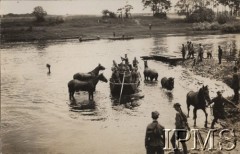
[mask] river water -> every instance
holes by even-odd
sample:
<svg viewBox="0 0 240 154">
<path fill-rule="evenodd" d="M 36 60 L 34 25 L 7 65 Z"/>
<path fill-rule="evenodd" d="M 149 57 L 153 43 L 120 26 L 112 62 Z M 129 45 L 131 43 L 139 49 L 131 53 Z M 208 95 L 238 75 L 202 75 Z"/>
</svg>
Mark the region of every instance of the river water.
<svg viewBox="0 0 240 154">
<path fill-rule="evenodd" d="M 216 81 L 193 75 L 191 71 L 185 69 L 180 66 L 171 66 L 162 62 L 152 61 L 148 62 L 149 67 L 156 69 L 159 73 L 159 80 L 163 77 L 175 76 L 175 89 L 171 92 L 162 89 L 159 81 L 155 83 L 144 83 L 142 80 L 139 89 L 144 98 L 134 102 L 132 106 L 117 103 L 111 96 L 109 87 L 109 83 L 99 82 L 94 95 L 96 105 L 95 109 L 75 110 L 71 110 L 69 106 L 67 83 L 71 80 L 74 73 L 79 72 L 86 72 L 90 71 L 100 63 L 107 68 L 103 72 L 105 76 L 109 79 L 111 75 L 112 60 L 120 61 L 120 57 L 127 53 L 130 61 L 136 56 L 139 61 L 140 71 L 143 77 L 143 62 L 139 57 L 157 53 L 177 54 L 180 50 L 182 44 L 191 39 L 195 44 L 202 43 L 207 50 L 212 50 L 215 57 L 217 53 L 217 46 L 220 44 L 224 47 L 231 43 L 235 44 L 238 49 L 240 48 L 240 35 L 211 35 L 207 36 L 168 36 L 160 38 L 152 38 L 138 39 L 127 41 L 112 41 L 104 40 L 80 43 L 75 40 L 70 40 L 63 42 L 16 43 L 5 44 L 1 46 L 1 129 L 2 153 L 80 153 L 103 154 L 107 153 L 126 154 L 138 154 L 145 153 L 144 141 L 146 125 L 151 122 L 151 111 L 156 110 L 160 112 L 159 122 L 167 128 L 174 128 L 175 112 L 172 106 L 175 102 L 181 103 L 183 111 L 186 112 L 186 95 L 188 91 L 192 90 L 196 91 L 204 84 L 209 86 L 211 98 L 215 96 L 217 90 L 224 90 L 223 96 L 228 96 L 233 94 L 232 90 L 220 81 Z M 199 110 L 197 122 L 198 127 L 203 127 L 204 123 L 204 114 Z M 89 94 L 81 92 L 80 95 L 74 94 L 81 101 L 86 102 Z M 48 72 L 46 66 L 47 63 L 51 64 L 51 74 L 46 73 Z M 189 120 L 192 127 L 192 107 Z M 209 122 L 213 117 L 209 116 Z"/>
</svg>

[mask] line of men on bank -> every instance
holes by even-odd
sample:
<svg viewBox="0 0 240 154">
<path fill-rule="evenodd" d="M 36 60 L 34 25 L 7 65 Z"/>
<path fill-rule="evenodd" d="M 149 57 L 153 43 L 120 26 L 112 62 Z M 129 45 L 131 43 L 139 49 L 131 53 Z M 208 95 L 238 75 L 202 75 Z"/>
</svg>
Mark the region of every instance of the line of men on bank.
<svg viewBox="0 0 240 154">
<path fill-rule="evenodd" d="M 129 58 L 128 60 L 127 54 L 125 54 L 125 57 L 121 57 L 122 62 L 120 64 L 117 64 L 113 59 L 112 76 L 112 81 L 116 83 L 121 83 L 120 77 L 120 73 L 125 75 L 124 80 L 125 78 L 124 83 L 135 83 L 136 81 L 140 76 L 140 74 L 138 72 L 138 61 L 135 56 L 132 63 L 132 66 L 129 62 Z M 123 63 L 124 60 L 125 63 Z"/>
<path fill-rule="evenodd" d="M 158 123 L 157 119 L 159 118 L 159 114 L 157 111 L 153 111 L 151 117 L 152 115 L 153 122 L 148 125 L 146 131 L 145 139 L 145 143 L 146 153 L 149 154 L 164 154 L 165 140 L 165 133 L 164 131 L 165 127 Z M 187 135 L 187 131 L 190 131 L 190 127 L 189 127 L 187 118 L 186 114 L 182 111 L 180 103 L 175 103 L 172 107 L 176 110 L 175 121 L 175 129 L 180 130 L 186 130 L 184 131 L 180 131 L 177 133 L 173 133 L 173 134 L 170 141 L 174 150 L 174 154 L 176 154 L 180 153 L 179 147 L 176 144 L 177 140 L 182 139 L 180 140 L 185 140 Z M 213 114 L 214 118 L 211 124 L 211 129 L 214 129 L 214 126 L 218 119 L 222 119 L 226 118 L 224 108 L 224 104 L 229 104 L 233 106 L 233 107 L 237 107 L 234 104 L 223 97 L 221 92 L 219 90 L 216 97 L 212 99 L 211 103 L 209 105 L 213 103 L 214 103 L 213 108 Z M 185 141 L 180 141 L 182 145 L 183 151 L 184 154 L 188 153 L 187 145 L 186 145 Z"/>
<path fill-rule="evenodd" d="M 192 42 L 191 41 L 187 41 L 187 45 L 182 44 L 182 48 L 181 51 L 183 60 L 192 58 L 196 58 L 194 57 L 195 51 L 194 46 Z M 201 43 L 200 43 L 198 48 L 197 51 L 197 55 L 196 60 L 197 62 L 201 62 L 203 61 L 204 49 Z M 220 45 L 218 47 L 218 56 L 219 64 L 221 64 L 222 59 L 223 51 Z M 212 51 L 207 51 L 207 57 L 208 59 L 212 59 Z"/>
</svg>

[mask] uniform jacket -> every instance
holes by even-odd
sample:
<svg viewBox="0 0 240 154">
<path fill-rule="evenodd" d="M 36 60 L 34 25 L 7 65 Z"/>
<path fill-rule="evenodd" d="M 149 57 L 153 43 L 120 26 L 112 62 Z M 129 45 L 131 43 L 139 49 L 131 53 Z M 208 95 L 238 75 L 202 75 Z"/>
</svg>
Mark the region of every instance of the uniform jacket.
<svg viewBox="0 0 240 154">
<path fill-rule="evenodd" d="M 145 146 L 159 146 L 164 147 L 165 143 L 165 136 L 164 127 L 157 122 L 158 121 L 154 121 L 148 125 L 146 131 L 145 142 Z M 155 132 L 154 134 L 154 129 L 157 129 L 159 131 L 159 135 L 158 136 Z"/>
</svg>

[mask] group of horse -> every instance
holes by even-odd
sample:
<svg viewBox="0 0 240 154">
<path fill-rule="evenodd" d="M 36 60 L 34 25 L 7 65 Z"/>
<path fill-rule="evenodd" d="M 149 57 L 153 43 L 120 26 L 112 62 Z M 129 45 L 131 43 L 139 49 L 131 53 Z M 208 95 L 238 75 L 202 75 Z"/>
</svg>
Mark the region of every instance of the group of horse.
<svg viewBox="0 0 240 154">
<path fill-rule="evenodd" d="M 147 61 L 144 61 L 144 73 L 143 71 L 144 76 L 144 80 L 147 81 L 150 79 L 150 81 L 154 81 L 153 80 L 157 81 L 158 79 L 158 72 L 155 70 L 148 67 L 148 65 Z M 172 90 L 174 87 L 174 79 L 173 77 L 169 77 L 169 78 L 164 77 L 161 80 L 161 84 L 163 89 L 164 88 L 168 90 Z"/>
<path fill-rule="evenodd" d="M 100 71 L 106 69 L 100 63 L 97 67 L 90 72 L 86 73 L 77 73 L 73 75 L 73 79 L 70 81 L 68 83 L 69 98 L 70 100 L 75 99 L 74 97 L 74 93 L 80 91 L 87 91 L 89 95 L 89 100 L 93 100 L 93 94 L 96 88 L 97 82 L 102 81 L 106 83 L 108 82 L 107 78 L 103 75 L 103 73 L 99 74 Z M 205 114 L 206 119 L 205 121 L 205 125 L 203 126 L 207 127 L 207 119 L 208 115 L 206 111 L 207 103 L 207 102 L 210 103 L 211 101 L 209 94 L 208 86 L 202 86 L 197 92 L 191 91 L 187 93 L 186 104 L 187 102 L 188 118 L 189 116 L 190 105 L 194 106 L 193 112 L 194 126 L 196 126 L 197 110 L 202 109 Z M 145 61 L 144 66 L 145 64 L 143 75 L 144 73 L 144 80 L 148 80 L 149 77 L 152 82 L 154 78 L 157 82 L 158 77 L 158 73 L 154 70 L 149 68 L 146 61 Z M 161 80 L 162 88 L 166 88 L 168 90 L 172 90 L 174 87 L 174 78 L 170 77 L 170 78 L 163 77 Z"/>
<path fill-rule="evenodd" d="M 196 126 L 197 110 L 202 109 L 205 114 L 205 122 L 204 127 L 207 127 L 207 119 L 208 115 L 206 111 L 207 103 L 208 101 L 208 105 L 211 101 L 211 100 L 209 96 L 209 92 L 208 87 L 203 85 L 197 92 L 191 91 L 187 93 L 186 100 L 188 113 L 187 116 L 189 117 L 190 106 L 192 105 L 194 107 L 193 111 L 194 127 Z M 158 72 L 155 70 L 148 67 L 147 61 L 144 61 L 144 73 L 143 71 L 145 81 L 148 81 L 149 77 L 151 82 L 154 78 L 156 82 L 158 78 Z M 170 77 L 168 78 L 164 77 L 161 80 L 161 84 L 163 89 L 164 88 L 168 90 L 173 90 L 174 88 L 174 78 Z"/>
<path fill-rule="evenodd" d="M 100 69 L 101 70 L 105 70 L 105 66 L 104 68 L 100 63 L 97 67 L 90 72 L 86 73 L 77 73 L 73 75 L 73 79 L 70 81 L 68 83 L 69 98 L 70 100 L 75 99 L 74 97 L 74 93 L 80 91 L 87 91 L 89 95 L 89 100 L 93 101 L 94 100 L 93 96 L 93 92 L 95 91 L 97 83 L 100 81 L 102 81 L 106 83 L 108 82 L 107 78 L 102 74 L 104 73 L 99 74 Z"/>
</svg>

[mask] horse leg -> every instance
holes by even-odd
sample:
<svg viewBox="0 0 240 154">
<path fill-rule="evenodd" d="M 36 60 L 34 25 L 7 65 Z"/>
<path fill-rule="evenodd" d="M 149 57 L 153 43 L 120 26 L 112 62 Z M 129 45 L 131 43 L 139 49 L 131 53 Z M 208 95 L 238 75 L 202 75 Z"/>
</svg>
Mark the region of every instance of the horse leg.
<svg viewBox="0 0 240 154">
<path fill-rule="evenodd" d="M 202 109 L 205 114 L 205 118 L 206 116 L 204 127 L 207 128 L 207 122 L 208 124 L 207 119 L 208 115 L 205 108 L 203 109 Z"/>
<path fill-rule="evenodd" d="M 197 113 L 197 109 L 195 107 L 193 110 L 193 115 L 194 123 L 194 127 L 196 127 L 196 123 Z"/>
<path fill-rule="evenodd" d="M 187 108 L 188 112 L 187 117 L 189 117 L 190 105 L 190 104 L 187 99 Z"/>
</svg>

